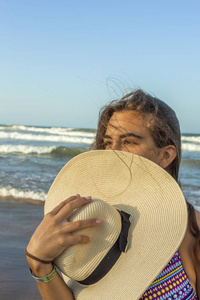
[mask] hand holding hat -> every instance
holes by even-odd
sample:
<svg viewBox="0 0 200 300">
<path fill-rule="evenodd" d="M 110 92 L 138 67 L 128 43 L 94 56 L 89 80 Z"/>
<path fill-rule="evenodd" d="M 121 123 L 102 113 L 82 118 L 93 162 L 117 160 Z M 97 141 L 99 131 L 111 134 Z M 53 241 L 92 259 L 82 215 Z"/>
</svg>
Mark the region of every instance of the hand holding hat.
<svg viewBox="0 0 200 300">
<path fill-rule="evenodd" d="M 45 260 L 43 261 L 51 262 L 58 256 L 66 249 L 71 245 L 74 245 L 78 243 L 83 244 L 90 242 L 89 236 L 83 235 L 72 235 L 72 232 L 92 226 L 97 226 L 100 224 L 100 220 L 93 219 L 89 219 L 78 221 L 72 222 L 68 222 L 68 217 L 72 214 L 74 210 L 78 209 L 86 205 L 92 201 L 91 197 L 80 197 L 80 195 L 75 195 L 77 196 L 72 196 L 56 206 L 53 210 L 46 215 L 40 225 L 39 225 L 31 239 L 27 248 L 28 252 L 29 253 L 39 259 L 39 261 Z"/>
</svg>

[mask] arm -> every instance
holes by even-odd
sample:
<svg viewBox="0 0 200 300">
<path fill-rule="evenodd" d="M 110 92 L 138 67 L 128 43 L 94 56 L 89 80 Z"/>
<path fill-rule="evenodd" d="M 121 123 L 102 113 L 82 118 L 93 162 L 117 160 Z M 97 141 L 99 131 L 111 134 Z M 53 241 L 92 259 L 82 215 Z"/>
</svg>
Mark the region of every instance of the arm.
<svg viewBox="0 0 200 300">
<path fill-rule="evenodd" d="M 54 279 L 47 283 L 42 283 L 37 281 L 37 285 L 43 300 L 58 300 L 56 299 L 63 300 L 74 300 L 73 294 L 58 273 L 57 273 Z M 38 277 L 43 277 L 50 273 L 53 269 L 53 265 L 51 264 L 45 265 L 41 263 L 34 261 L 31 259 L 27 257 L 28 262 L 33 273 Z"/>
<path fill-rule="evenodd" d="M 69 198 L 61 203 L 45 216 L 43 220 L 34 233 L 27 247 L 27 251 L 34 256 L 46 261 L 52 261 L 67 248 L 71 245 L 79 243 L 86 243 L 90 242 L 90 238 L 86 236 L 76 235 L 70 234 L 80 229 L 99 225 L 99 223 L 92 219 L 73 222 L 68 222 L 67 219 L 75 209 L 79 208 L 91 202 L 91 197 L 84 198 L 77 195 Z M 73 294 L 58 273 L 57 273 L 53 280 L 47 283 L 42 283 L 37 281 L 37 284 L 42 297 L 45 300 L 63 299 L 68 300 L 74 299 Z M 37 277 L 44 277 L 52 271 L 53 267 L 52 263 L 44 264 L 29 257 L 26 258 L 32 271 Z"/>
</svg>

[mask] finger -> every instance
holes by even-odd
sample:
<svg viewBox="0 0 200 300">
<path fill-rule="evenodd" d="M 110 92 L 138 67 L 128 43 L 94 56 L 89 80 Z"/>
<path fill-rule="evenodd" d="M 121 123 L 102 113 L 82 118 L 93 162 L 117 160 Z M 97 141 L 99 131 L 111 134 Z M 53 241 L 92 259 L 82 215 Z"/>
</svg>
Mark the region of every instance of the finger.
<svg viewBox="0 0 200 300">
<path fill-rule="evenodd" d="M 57 214 L 56 216 L 56 220 L 59 222 L 63 222 L 65 220 L 71 215 L 74 210 L 79 208 L 91 202 L 92 200 L 92 198 L 90 197 L 85 197 L 87 198 L 81 197 L 80 198 L 76 198 L 69 202 L 67 202 Z"/>
<path fill-rule="evenodd" d="M 66 240 L 67 240 L 67 244 L 72 245 L 81 244 L 85 244 L 90 242 L 91 240 L 91 238 L 87 236 L 81 235 L 70 235 L 72 236 L 68 236 Z"/>
<path fill-rule="evenodd" d="M 58 205 L 51 211 L 52 213 L 52 214 L 56 215 L 66 204 L 76 199 L 79 199 L 80 197 L 80 195 L 78 194 L 74 196 L 72 196 L 63 201 Z"/>
<path fill-rule="evenodd" d="M 74 245 L 80 243 L 87 243 L 91 241 L 91 238 L 89 236 L 81 235 L 61 235 L 57 240 L 57 247 L 62 251 L 72 245 Z"/>
<path fill-rule="evenodd" d="M 64 224 L 64 229 L 65 233 L 69 233 L 74 232 L 78 230 L 86 228 L 99 226 L 101 224 L 101 220 L 93 219 L 88 219 L 84 220 L 79 220 L 74 222 L 70 222 L 65 225 Z"/>
</svg>

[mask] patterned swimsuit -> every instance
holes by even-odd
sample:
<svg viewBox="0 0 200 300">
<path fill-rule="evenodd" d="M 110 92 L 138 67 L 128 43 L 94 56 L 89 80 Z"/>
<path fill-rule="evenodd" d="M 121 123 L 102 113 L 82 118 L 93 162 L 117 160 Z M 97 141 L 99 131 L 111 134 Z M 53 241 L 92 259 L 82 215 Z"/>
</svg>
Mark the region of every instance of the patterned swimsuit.
<svg viewBox="0 0 200 300">
<path fill-rule="evenodd" d="M 183 268 L 180 257 L 179 251 L 177 251 L 166 267 L 163 270 L 139 300 L 151 300 L 155 299 L 160 300 L 175 300 L 173 299 L 182 300 L 198 300 L 197 296 Z"/>
</svg>

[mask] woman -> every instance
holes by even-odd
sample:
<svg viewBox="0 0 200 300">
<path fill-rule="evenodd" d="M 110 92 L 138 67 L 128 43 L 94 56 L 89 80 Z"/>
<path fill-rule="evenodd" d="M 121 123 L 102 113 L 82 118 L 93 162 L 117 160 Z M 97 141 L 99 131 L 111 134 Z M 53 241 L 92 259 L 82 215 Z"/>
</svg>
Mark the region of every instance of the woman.
<svg viewBox="0 0 200 300">
<path fill-rule="evenodd" d="M 153 161 L 166 170 L 177 182 L 181 155 L 181 145 L 179 124 L 176 116 L 173 110 L 163 102 L 146 94 L 142 90 L 138 90 L 127 95 L 117 102 L 113 102 L 101 111 L 95 143 L 93 144 L 94 149 L 109 149 L 125 151 L 140 155 Z M 90 242 L 89 237 L 83 236 L 72 236 L 71 232 L 84 228 L 92 226 L 101 226 L 101 220 L 88 220 L 77 223 L 68 223 L 65 227 L 56 215 L 63 215 L 67 218 L 76 209 L 92 201 L 91 197 L 84 198 L 77 195 L 71 197 L 56 207 L 51 213 L 46 215 L 32 237 L 27 247 L 27 259 L 33 273 L 38 277 L 43 277 L 50 273 L 53 267 L 51 262 L 69 246 L 78 243 L 86 243 Z M 185 271 L 190 287 L 193 292 L 191 297 L 186 299 L 198 299 L 196 295 L 200 296 L 200 213 L 194 210 L 191 204 L 188 203 L 188 213 L 189 219 L 187 231 L 176 255 L 176 259 L 179 259 Z M 41 294 L 44 299 L 74 299 L 72 293 L 60 276 L 56 274 L 53 280 L 47 283 L 37 282 Z M 154 297 L 150 295 L 151 286 L 141 299 L 151 299 Z M 30 258 L 30 254 L 34 256 Z"/>
</svg>

